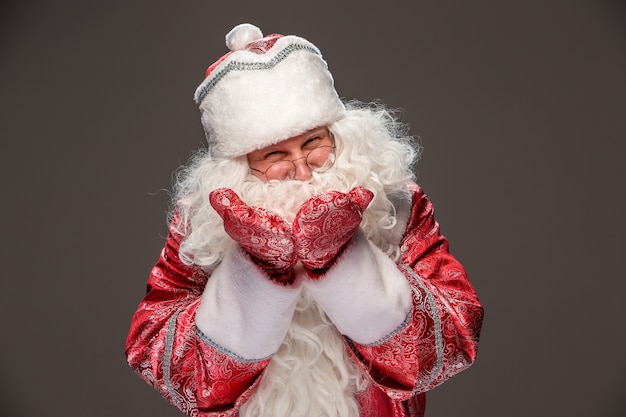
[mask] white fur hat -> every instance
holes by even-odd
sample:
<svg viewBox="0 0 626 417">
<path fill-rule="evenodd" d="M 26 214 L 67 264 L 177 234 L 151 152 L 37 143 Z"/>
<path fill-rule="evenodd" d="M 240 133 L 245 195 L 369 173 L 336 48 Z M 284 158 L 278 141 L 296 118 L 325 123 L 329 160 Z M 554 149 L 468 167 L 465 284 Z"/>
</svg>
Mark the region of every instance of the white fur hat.
<svg viewBox="0 0 626 417">
<path fill-rule="evenodd" d="M 303 38 L 275 34 L 263 37 L 260 29 L 250 24 L 241 24 L 232 29 L 226 36 L 226 43 L 230 51 L 207 69 L 206 78 L 197 89 L 194 97 L 200 108 L 202 122 L 212 155 L 220 157 L 236 157 L 279 142 L 317 127 L 333 123 L 343 116 L 345 108 L 334 88 L 333 78 L 318 48 Z"/>
</svg>

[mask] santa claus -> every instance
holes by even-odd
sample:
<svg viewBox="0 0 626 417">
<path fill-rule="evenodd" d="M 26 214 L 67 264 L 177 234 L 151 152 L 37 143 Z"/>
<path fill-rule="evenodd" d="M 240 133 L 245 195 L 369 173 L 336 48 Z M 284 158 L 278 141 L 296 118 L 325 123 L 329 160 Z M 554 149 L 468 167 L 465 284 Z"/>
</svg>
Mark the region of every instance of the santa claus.
<svg viewBox="0 0 626 417">
<path fill-rule="evenodd" d="M 381 105 L 341 101 L 334 88 L 333 79 L 317 47 L 301 37 L 274 34 L 264 37 L 257 27 L 245 23 L 234 28 L 225 38 L 230 51 L 211 66 L 195 94 L 209 145 L 177 173 L 169 233 L 159 259 L 150 274 L 147 293 L 133 317 L 125 351 L 130 366 L 172 404 L 191 416 L 351 416 L 376 417 L 423 416 L 426 392 L 469 366 L 475 361 L 483 310 L 461 264 L 448 252 L 448 244 L 433 216 L 433 207 L 422 189 L 413 182 L 412 169 L 420 150 L 393 112 Z"/>
</svg>

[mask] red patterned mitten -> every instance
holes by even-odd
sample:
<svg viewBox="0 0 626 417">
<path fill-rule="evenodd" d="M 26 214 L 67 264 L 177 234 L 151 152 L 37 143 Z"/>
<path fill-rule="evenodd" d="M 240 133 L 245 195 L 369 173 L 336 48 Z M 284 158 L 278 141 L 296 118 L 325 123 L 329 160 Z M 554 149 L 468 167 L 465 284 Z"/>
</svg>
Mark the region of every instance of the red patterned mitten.
<svg viewBox="0 0 626 417">
<path fill-rule="evenodd" d="M 293 268 L 297 261 L 294 249 L 294 244 L 290 225 L 283 219 L 276 214 L 259 207 L 247 206 L 233 190 L 226 188 L 221 188 L 210 193 L 210 203 L 224 221 L 224 228 L 227 234 L 249 253 L 256 263 L 264 269 L 273 279 L 285 283 L 291 282 L 294 277 Z"/>
<path fill-rule="evenodd" d="M 302 206 L 296 215 L 293 225 L 293 234 L 297 256 L 313 278 L 317 278 L 327 270 L 358 229 L 362 219 L 362 214 L 373 198 L 373 193 L 360 186 L 354 188 L 347 194 L 337 191 L 331 191 L 311 198 Z"/>
</svg>

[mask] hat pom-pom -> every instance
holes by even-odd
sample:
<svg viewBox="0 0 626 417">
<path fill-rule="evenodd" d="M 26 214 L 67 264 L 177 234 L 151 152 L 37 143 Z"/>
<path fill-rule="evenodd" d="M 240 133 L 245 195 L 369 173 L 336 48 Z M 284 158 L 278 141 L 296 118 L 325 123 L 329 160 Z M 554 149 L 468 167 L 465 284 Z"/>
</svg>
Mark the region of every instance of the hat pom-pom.
<svg viewBox="0 0 626 417">
<path fill-rule="evenodd" d="M 230 51 L 235 51 L 244 49 L 250 43 L 263 37 L 261 30 L 257 27 L 248 23 L 244 23 L 234 27 L 226 36 L 226 44 Z"/>
</svg>

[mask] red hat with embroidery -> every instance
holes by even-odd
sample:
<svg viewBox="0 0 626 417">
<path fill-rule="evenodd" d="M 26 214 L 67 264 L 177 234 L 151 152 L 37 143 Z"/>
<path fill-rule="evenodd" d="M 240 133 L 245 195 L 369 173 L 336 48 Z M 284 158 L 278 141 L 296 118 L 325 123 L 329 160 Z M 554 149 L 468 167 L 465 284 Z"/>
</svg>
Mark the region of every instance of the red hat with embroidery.
<svg viewBox="0 0 626 417">
<path fill-rule="evenodd" d="M 231 51 L 207 68 L 206 77 L 197 89 L 194 98 L 200 109 L 202 122 L 209 144 L 211 154 L 218 157 L 236 157 L 273 144 L 320 126 L 326 126 L 340 119 L 345 114 L 345 108 L 334 87 L 333 78 L 318 48 L 302 37 L 274 34 L 264 37 L 259 28 L 250 24 L 241 24 L 232 29 L 226 36 L 226 44 Z"/>
</svg>

